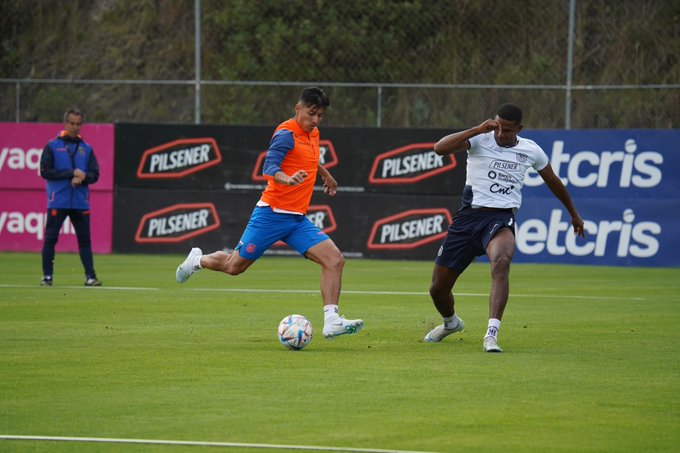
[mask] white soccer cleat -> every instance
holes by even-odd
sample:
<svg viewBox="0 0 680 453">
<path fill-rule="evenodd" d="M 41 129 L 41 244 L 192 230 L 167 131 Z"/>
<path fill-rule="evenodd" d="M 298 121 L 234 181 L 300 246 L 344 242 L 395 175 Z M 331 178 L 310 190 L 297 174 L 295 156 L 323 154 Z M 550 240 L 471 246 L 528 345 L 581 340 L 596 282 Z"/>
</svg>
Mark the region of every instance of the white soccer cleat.
<svg viewBox="0 0 680 453">
<path fill-rule="evenodd" d="M 493 352 L 498 353 L 502 352 L 502 350 L 499 345 L 498 346 L 497 340 L 495 337 L 489 336 L 490 337 L 485 337 L 483 341 L 483 351 L 486 352 Z"/>
<path fill-rule="evenodd" d="M 201 248 L 192 248 L 186 259 L 179 265 L 176 271 L 176 281 L 179 283 L 183 283 L 187 280 L 197 271 L 201 269 L 198 265 L 192 266 L 191 264 L 192 258 L 203 255 Z"/>
<path fill-rule="evenodd" d="M 364 321 L 359 319 L 351 320 L 346 320 L 344 316 L 333 322 L 324 324 L 323 335 L 325 339 L 330 340 L 338 336 L 347 334 L 351 335 L 360 331 L 364 326 Z"/>
<path fill-rule="evenodd" d="M 459 318 L 458 325 L 454 329 L 446 330 L 443 323 L 432 330 L 424 337 L 423 341 L 432 343 L 437 342 L 441 342 L 445 338 L 450 335 L 454 333 L 463 331 L 465 327 L 464 321 Z"/>
</svg>

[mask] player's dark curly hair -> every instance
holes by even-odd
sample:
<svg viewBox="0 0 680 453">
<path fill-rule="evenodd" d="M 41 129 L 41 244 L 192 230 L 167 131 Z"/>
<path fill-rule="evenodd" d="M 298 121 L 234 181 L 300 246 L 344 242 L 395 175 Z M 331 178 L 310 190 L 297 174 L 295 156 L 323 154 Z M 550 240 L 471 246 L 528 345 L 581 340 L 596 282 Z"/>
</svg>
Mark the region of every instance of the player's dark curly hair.
<svg viewBox="0 0 680 453">
<path fill-rule="evenodd" d="M 310 87 L 304 89 L 301 93 L 299 99 L 300 103 L 306 106 L 314 106 L 318 107 L 327 108 L 330 104 L 328 96 L 321 88 L 317 87 Z"/>
<path fill-rule="evenodd" d="M 517 105 L 510 103 L 505 103 L 498 107 L 496 114 L 499 118 L 509 121 L 513 121 L 517 124 L 521 124 L 522 120 L 522 111 Z"/>
</svg>

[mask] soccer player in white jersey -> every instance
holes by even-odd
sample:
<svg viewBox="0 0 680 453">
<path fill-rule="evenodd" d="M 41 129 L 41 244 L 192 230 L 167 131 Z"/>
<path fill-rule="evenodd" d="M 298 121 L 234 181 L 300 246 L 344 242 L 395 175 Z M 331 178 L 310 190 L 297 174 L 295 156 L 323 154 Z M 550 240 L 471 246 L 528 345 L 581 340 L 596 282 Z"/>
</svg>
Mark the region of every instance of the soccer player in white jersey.
<svg viewBox="0 0 680 453">
<path fill-rule="evenodd" d="M 498 109 L 494 119 L 489 119 L 475 127 L 443 137 L 435 144 L 435 153 L 443 155 L 467 151 L 467 176 L 460 210 L 455 215 L 436 257 L 430 290 L 430 295 L 444 322 L 424 336 L 424 342 L 439 342 L 449 335 L 464 330 L 465 324 L 455 313 L 452 289 L 458 278 L 476 257 L 486 254 L 490 262 L 492 280 L 489 298 L 489 322 L 483 341 L 483 351 L 488 352 L 501 352 L 497 337 L 500 324 L 509 295 L 509 272 L 515 245 L 515 220 L 514 215 L 521 205 L 521 191 L 526 172 L 533 167 L 539 174 L 553 194 L 558 198 L 570 214 L 574 233 L 584 238 L 584 223 L 575 207 L 567 190 L 552 168 L 545 152 L 534 142 L 517 135 L 523 127 L 521 109 L 513 104 L 503 104 Z"/>
</svg>

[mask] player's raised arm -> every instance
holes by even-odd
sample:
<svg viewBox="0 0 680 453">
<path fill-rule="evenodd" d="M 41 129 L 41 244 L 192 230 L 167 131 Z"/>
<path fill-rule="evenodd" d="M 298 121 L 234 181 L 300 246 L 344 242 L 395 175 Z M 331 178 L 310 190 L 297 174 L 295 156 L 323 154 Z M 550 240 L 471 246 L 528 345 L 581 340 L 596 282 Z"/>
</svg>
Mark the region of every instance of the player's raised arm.
<svg viewBox="0 0 680 453">
<path fill-rule="evenodd" d="M 475 127 L 448 135 L 440 139 L 435 145 L 434 149 L 437 154 L 442 155 L 450 154 L 465 151 L 470 147 L 469 139 L 480 134 L 489 132 L 498 128 L 498 124 L 496 120 L 489 119 Z"/>
</svg>

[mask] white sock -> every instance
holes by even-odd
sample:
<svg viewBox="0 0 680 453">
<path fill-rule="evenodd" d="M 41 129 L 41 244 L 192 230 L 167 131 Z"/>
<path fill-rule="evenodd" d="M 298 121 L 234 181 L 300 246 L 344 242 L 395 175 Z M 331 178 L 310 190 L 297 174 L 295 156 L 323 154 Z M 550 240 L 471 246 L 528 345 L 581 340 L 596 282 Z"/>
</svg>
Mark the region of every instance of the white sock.
<svg viewBox="0 0 680 453">
<path fill-rule="evenodd" d="M 498 319 L 494 318 L 490 318 L 488 322 L 488 328 L 485 337 L 492 337 L 496 339 L 497 339 L 498 333 L 498 329 L 499 331 L 501 321 Z"/>
<path fill-rule="evenodd" d="M 339 316 L 338 314 L 339 310 L 338 305 L 332 304 L 330 305 L 324 305 L 324 320 L 326 324 L 327 324 L 336 320 Z"/>
<path fill-rule="evenodd" d="M 442 318 L 444 322 L 444 328 L 447 330 L 452 330 L 458 327 L 459 321 L 458 315 L 454 313 L 454 315 L 450 317 L 442 317 Z"/>
</svg>

